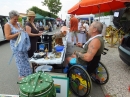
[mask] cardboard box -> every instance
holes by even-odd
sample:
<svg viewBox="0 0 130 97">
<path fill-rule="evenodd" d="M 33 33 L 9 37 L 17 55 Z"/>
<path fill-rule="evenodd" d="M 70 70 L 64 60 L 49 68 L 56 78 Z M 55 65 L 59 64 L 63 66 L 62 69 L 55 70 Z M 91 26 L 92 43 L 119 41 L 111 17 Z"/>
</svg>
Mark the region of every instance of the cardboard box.
<svg viewBox="0 0 130 97">
<path fill-rule="evenodd" d="M 68 79 L 67 74 L 60 73 L 46 72 L 47 73 L 51 75 L 54 81 L 54 85 L 56 89 L 56 97 L 68 97 L 69 93 L 69 77 Z"/>
</svg>

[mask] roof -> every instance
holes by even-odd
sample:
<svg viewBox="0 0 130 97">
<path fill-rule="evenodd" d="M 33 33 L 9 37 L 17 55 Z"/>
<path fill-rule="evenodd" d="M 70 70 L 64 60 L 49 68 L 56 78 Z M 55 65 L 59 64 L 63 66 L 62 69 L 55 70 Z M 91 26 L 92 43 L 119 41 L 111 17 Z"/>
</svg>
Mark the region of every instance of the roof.
<svg viewBox="0 0 130 97">
<path fill-rule="evenodd" d="M 46 16 L 45 18 L 46 20 L 50 20 L 50 17 Z"/>
</svg>

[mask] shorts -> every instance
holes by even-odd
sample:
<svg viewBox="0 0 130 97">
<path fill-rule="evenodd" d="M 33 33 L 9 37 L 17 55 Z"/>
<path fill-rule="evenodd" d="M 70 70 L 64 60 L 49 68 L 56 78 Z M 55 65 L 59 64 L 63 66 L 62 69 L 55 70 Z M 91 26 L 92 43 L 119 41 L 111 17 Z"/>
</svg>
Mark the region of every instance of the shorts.
<svg viewBox="0 0 130 97">
<path fill-rule="evenodd" d="M 73 32 L 69 32 L 71 33 L 71 37 L 75 37 L 73 36 L 77 37 L 77 31 L 71 31 Z"/>
<path fill-rule="evenodd" d="M 98 66 L 98 64 L 87 64 L 87 61 L 86 64 L 87 65 L 77 64 L 77 59 L 76 58 L 72 58 L 69 63 L 72 65 L 77 65 L 75 64 L 79 65 L 83 66 L 83 67 L 88 73 L 89 74 L 93 73 L 96 69 Z"/>
</svg>

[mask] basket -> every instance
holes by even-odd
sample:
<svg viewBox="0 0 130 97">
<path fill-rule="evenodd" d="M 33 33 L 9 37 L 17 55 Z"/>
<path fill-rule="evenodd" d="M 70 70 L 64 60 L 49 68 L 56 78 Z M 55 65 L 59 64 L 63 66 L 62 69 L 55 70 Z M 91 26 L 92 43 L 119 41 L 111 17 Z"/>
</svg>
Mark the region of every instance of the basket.
<svg viewBox="0 0 130 97">
<path fill-rule="evenodd" d="M 55 48 L 56 52 L 61 52 L 64 48 L 64 46 L 56 46 Z"/>
<path fill-rule="evenodd" d="M 20 97 L 56 97 L 56 91 L 54 87 L 54 83 L 52 82 L 54 82 L 52 78 L 49 74 L 41 72 L 36 72 L 38 73 L 32 74 L 28 76 L 23 79 L 21 79 L 23 80 L 17 83 L 20 84 L 19 91 L 20 89 Z"/>
</svg>

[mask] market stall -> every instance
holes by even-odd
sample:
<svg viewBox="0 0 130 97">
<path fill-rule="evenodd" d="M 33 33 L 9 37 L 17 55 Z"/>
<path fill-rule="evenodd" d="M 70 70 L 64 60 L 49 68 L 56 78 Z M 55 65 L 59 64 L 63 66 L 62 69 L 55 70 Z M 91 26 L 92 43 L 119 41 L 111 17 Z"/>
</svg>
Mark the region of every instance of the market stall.
<svg viewBox="0 0 130 97">
<path fill-rule="evenodd" d="M 53 50 L 49 52 L 48 50 L 47 53 L 45 49 L 44 48 L 44 52 L 41 53 L 46 54 L 45 57 L 41 58 L 35 58 L 34 56 L 29 60 L 32 65 L 33 71 L 34 72 L 37 66 L 49 64 L 53 65 L 56 64 L 62 64 L 64 61 L 66 52 L 67 44 L 68 34 L 69 36 L 68 31 L 65 37 L 62 37 L 62 41 L 63 45 L 62 46 L 58 45 L 55 45 L 55 48 L 59 46 L 59 47 L 63 47 L 63 49 L 62 50 L 57 52 L 57 50 L 54 56 L 54 51 Z M 46 42 L 43 42 L 44 43 L 39 45 L 43 46 L 44 44 Z M 51 48 L 53 48 L 52 46 Z M 48 47 L 47 49 L 49 49 Z"/>
</svg>

